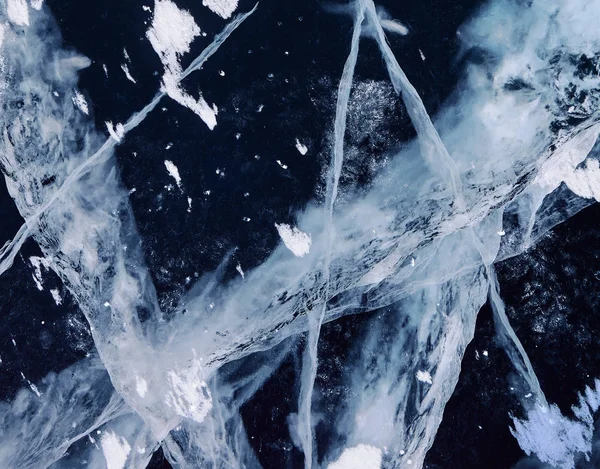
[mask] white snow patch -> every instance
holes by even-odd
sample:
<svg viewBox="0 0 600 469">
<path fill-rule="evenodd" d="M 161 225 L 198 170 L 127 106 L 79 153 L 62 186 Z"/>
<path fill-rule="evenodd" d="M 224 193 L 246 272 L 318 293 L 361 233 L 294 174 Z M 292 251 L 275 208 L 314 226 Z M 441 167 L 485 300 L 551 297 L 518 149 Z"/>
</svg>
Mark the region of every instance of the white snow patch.
<svg viewBox="0 0 600 469">
<path fill-rule="evenodd" d="M 9 19 L 13 24 L 21 26 L 29 26 L 29 13 L 27 4 L 25 0 L 7 0 L 7 14 Z"/>
<path fill-rule="evenodd" d="M 174 178 L 179 188 L 181 188 L 181 178 L 178 169 L 175 164 L 171 161 L 170 160 L 166 160 L 165 159 L 164 164 L 170 176 Z"/>
<path fill-rule="evenodd" d="M 136 390 L 139 396 L 143 398 L 144 398 L 148 389 L 148 386 L 146 381 L 142 378 L 136 375 Z"/>
<path fill-rule="evenodd" d="M 51 289 L 50 292 L 57 306 L 61 305 L 63 300 L 62 299 L 58 290 L 59 289 Z"/>
<path fill-rule="evenodd" d="M 36 395 L 38 398 L 41 397 L 41 394 L 39 390 L 36 385 L 29 381 L 28 381 L 30 388 Z"/>
<path fill-rule="evenodd" d="M 189 11 L 181 10 L 170 0 L 156 0 L 155 5 L 152 25 L 146 34 L 152 46 L 160 58 L 165 70 L 163 77 L 161 88 L 172 99 L 196 113 L 212 131 L 216 125 L 216 111 L 214 107 L 210 107 L 201 94 L 197 100 L 185 93 L 179 84 L 182 72 L 182 67 L 180 63 L 180 56 L 189 51 L 191 42 L 202 33 Z"/>
<path fill-rule="evenodd" d="M 136 84 L 137 82 L 131 75 L 127 64 L 125 63 L 121 65 L 121 68 L 125 74 L 128 80 Z"/>
<path fill-rule="evenodd" d="M 36 386 L 32 382 L 27 379 L 23 373 L 24 372 L 20 372 L 20 374 L 23 380 L 27 382 L 30 388 L 37 396 L 37 397 L 41 397 L 41 394 Z M 13 339 L 13 344 L 15 344 L 14 340 Z"/>
<path fill-rule="evenodd" d="M 281 238 L 285 245 L 295 256 L 302 257 L 309 253 L 312 242 L 311 235 L 303 232 L 298 229 L 287 224 L 277 224 L 276 222 L 275 226 Z"/>
<path fill-rule="evenodd" d="M 175 411 L 179 415 L 183 417 L 189 418 L 199 423 L 203 421 L 212 408 L 212 400 L 209 388 L 206 383 L 202 378 L 203 373 L 200 361 L 194 359 L 190 365 L 177 371 L 172 370 L 167 373 L 168 382 L 172 390 L 165 395 L 165 403 Z"/>
<path fill-rule="evenodd" d="M 50 261 L 44 257 L 32 256 L 28 259 L 34 268 L 34 272 L 32 276 L 36 284 L 37 288 L 41 291 L 43 290 L 42 267 L 46 270 L 48 270 L 50 266 Z"/>
<path fill-rule="evenodd" d="M 165 60 L 164 65 L 176 69 L 181 69 L 178 59 L 179 56 L 189 51 L 189 47 L 191 43 L 201 32 L 190 13 L 184 10 L 180 10 L 177 5 L 169 0 L 156 0 L 152 26 L 147 32 L 147 36 L 156 52 Z"/>
<path fill-rule="evenodd" d="M 119 123 L 115 126 L 112 125 L 114 124 L 110 121 L 106 121 L 105 123 L 110 136 L 116 141 L 120 143 L 124 135 L 124 129 L 123 124 Z"/>
<path fill-rule="evenodd" d="M 89 114 L 89 110 L 87 102 L 85 98 L 80 92 L 76 90 L 75 95 L 72 99 L 73 102 L 76 107 L 80 109 L 83 113 L 87 115 Z"/>
<path fill-rule="evenodd" d="M 328 469 L 380 469 L 382 462 L 382 453 L 380 449 L 372 445 L 360 444 L 359 445 L 345 449 L 337 460 L 327 465 Z"/>
<path fill-rule="evenodd" d="M 296 139 L 296 145 L 295 143 L 296 149 L 303 155 L 307 155 L 305 154 L 309 151 L 308 150 L 307 146 L 300 142 L 299 139 Z"/>
<path fill-rule="evenodd" d="M 209 106 L 200 93 L 197 100 L 187 94 L 179 87 L 178 78 L 171 74 L 166 73 L 163 77 L 163 90 L 174 100 L 183 106 L 188 108 L 200 117 L 211 130 L 213 130 L 217 123 L 216 118 L 217 113 L 214 107 Z"/>
<path fill-rule="evenodd" d="M 420 370 L 416 372 L 416 376 L 417 380 L 418 380 L 425 383 L 432 384 L 432 378 L 429 372 Z"/>
<path fill-rule="evenodd" d="M 103 434 L 100 442 L 107 465 L 107 469 L 124 469 L 128 456 L 131 451 L 131 447 L 125 438 L 118 436 L 113 431 L 108 431 Z"/>
<path fill-rule="evenodd" d="M 41 10 L 43 4 L 43 0 L 31 0 L 30 3 L 32 8 L 39 11 L 40 10 Z"/>
<path fill-rule="evenodd" d="M 238 7 L 238 0 L 203 0 L 202 4 L 218 15 L 225 19 L 229 18 L 232 14 Z"/>
</svg>

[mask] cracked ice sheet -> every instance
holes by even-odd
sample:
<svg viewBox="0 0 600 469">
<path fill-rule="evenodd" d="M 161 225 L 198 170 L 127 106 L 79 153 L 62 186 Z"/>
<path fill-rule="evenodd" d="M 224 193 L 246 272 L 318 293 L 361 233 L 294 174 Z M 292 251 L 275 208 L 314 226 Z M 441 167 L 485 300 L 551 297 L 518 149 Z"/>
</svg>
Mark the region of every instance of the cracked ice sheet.
<svg viewBox="0 0 600 469">
<path fill-rule="evenodd" d="M 314 235 L 311 251 L 301 258 L 292 257 L 282 245 L 261 266 L 229 284 L 213 282 L 211 288 L 193 288 L 186 299 L 186 311 L 166 319 L 158 309 L 150 276 L 146 271 L 126 192 L 121 186 L 109 156 L 84 178 L 71 180 L 68 197 L 48 207 L 35 237 L 45 254 L 57 260 L 52 264 L 79 303 L 93 328 L 94 339 L 118 393 L 147 424 L 156 439 L 163 439 L 174 461 L 189 458 L 174 441 L 192 437 L 198 446 L 206 429 L 197 422 L 217 417 L 209 411 L 196 414 L 190 412 L 219 404 L 239 424 L 236 405 L 221 401 L 223 389 L 214 383 L 210 394 L 205 386 L 224 364 L 268 348 L 307 328 L 305 304 L 324 305 L 336 295 L 338 301 L 325 309 L 325 321 L 354 312 L 359 298 L 365 298 L 360 307 L 370 309 L 391 305 L 398 311 L 387 318 L 397 330 L 408 320 L 410 326 L 390 339 L 375 368 L 367 368 L 368 353 L 385 330 L 374 322 L 355 365 L 369 372 L 347 376 L 350 388 L 359 391 L 336 428 L 348 441 L 349 448 L 367 444 L 380 449 L 386 447 L 419 465 L 433 438 L 445 404 L 456 382 L 463 350 L 472 335 L 475 317 L 488 292 L 480 255 L 470 240 L 472 226 L 487 250 L 486 258 L 493 259 L 499 250 L 502 209 L 526 190 L 535 190 L 542 198 L 549 191 L 536 180 L 544 161 L 566 154 L 560 151 L 583 134 L 593 140 L 597 134 L 595 114 L 579 126 L 567 128 L 557 136 L 548 129 L 551 120 L 562 116 L 559 104 L 568 100 L 562 89 L 544 89 L 544 73 L 551 76 L 559 66 L 572 74 L 568 61 L 536 64 L 542 78 L 511 60 L 512 45 L 504 50 L 495 43 L 487 46 L 502 59 L 492 82 L 480 89 L 482 70 L 471 70 L 463 89 L 460 112 L 448 108 L 435 123 L 461 175 L 466 206 L 464 212 L 457 210 L 447 168 L 439 174 L 431 170 L 436 152 L 423 155 L 428 139 L 407 146 L 377 179 L 367 194 L 362 194 L 343 212 L 334 212 L 335 242 L 332 249 L 322 229 L 323 209 L 312 206 L 298 218 L 299 228 Z M 36 212 L 77 165 L 88 156 L 88 149 L 73 152 L 69 161 L 56 151 L 38 156 L 35 146 L 59 137 L 75 149 L 75 141 L 83 135 L 91 149 L 101 147 L 103 139 L 69 102 L 65 105 L 41 96 L 47 106 L 63 119 L 59 131 L 46 127 L 42 108 L 13 106 L 4 121 L 3 164 L 10 192 L 25 218 Z M 65 93 L 74 88 L 81 59 L 76 57 L 51 80 Z M 18 73 L 42 84 L 47 77 L 15 50 L 8 56 Z M 37 16 L 22 36 L 10 38 L 23 43 L 27 52 L 41 49 Z M 539 92 L 535 97 L 505 88 L 506 81 L 520 74 L 533 81 Z M 516 25 L 528 30 L 532 24 L 543 30 L 552 15 L 536 3 L 531 17 Z M 596 44 L 592 29 L 580 42 L 567 43 L 573 56 Z M 404 420 L 409 395 L 417 394 L 420 414 L 407 425 Z M 330 286 L 325 289 L 319 266 L 325 256 L 331 258 Z M 534 27 L 534 37 L 526 37 L 524 50 L 531 54 L 541 45 Z M 57 184 L 47 188 L 39 182 L 47 171 L 56 174 Z M 14 87 L 18 77 L 6 77 L 16 96 L 31 94 L 31 90 Z M 404 368 L 397 368 L 396 357 L 409 351 L 412 359 Z M 418 110 L 413 118 L 426 134 L 429 125 Z M 341 447 L 325 451 L 330 462 L 339 460 Z M 476 29 L 466 30 L 465 42 L 479 40 Z M 587 156 L 587 148 L 575 145 L 579 162 Z M 150 393 L 138 393 L 139 379 L 145 382 Z M 431 381 L 414 379 L 418 372 L 429 373 Z M 23 114 L 35 123 L 26 127 L 18 118 Z M 202 331 L 206 339 L 199 344 L 195 337 Z M 245 320 L 248 310 L 254 314 L 252 323 Z M 206 313 L 208 304 L 214 304 L 214 314 Z M 483 142 L 490 151 L 481 155 Z M 396 187 L 409 187 L 400 194 Z M 190 45 L 183 40 L 181 51 Z M 511 76 L 504 74 L 510 64 Z"/>
<path fill-rule="evenodd" d="M 132 335 L 140 326 L 138 319 L 126 311 L 135 313 L 137 305 L 153 305 L 152 289 L 142 267 L 141 276 L 134 272 L 137 261 L 125 261 L 121 247 L 127 244 L 128 236 L 136 236 L 126 204 L 127 197 L 115 178 L 113 163 L 110 159 L 95 161 L 89 186 L 85 188 L 76 177 L 72 178 L 69 195 L 75 198 L 66 204 L 54 203 L 53 192 L 60 183 L 66 184 L 69 169 L 81 164 L 90 148 L 97 148 L 110 154 L 111 144 L 102 143 L 102 137 L 93 131 L 88 121 L 84 123 L 74 110 L 53 99 L 53 94 L 45 97 L 47 106 L 63 118 L 68 132 L 59 127 L 44 129 L 44 115 L 31 109 L 30 116 L 40 120 L 30 133 L 17 119 L 8 133 L 18 141 L 67 137 L 74 144 L 80 131 L 85 136 L 86 148 L 70 153 L 71 160 L 63 163 L 59 153 L 46 153 L 47 160 L 27 160 L 26 152 L 19 148 L 14 155 L 12 145 L 5 136 L 4 143 L 9 147 L 9 153 L 3 160 L 3 168 L 16 176 L 20 170 L 16 158 L 20 159 L 20 164 L 41 177 L 45 170 L 56 174 L 56 183 L 45 189 L 40 185 L 11 186 L 15 194 L 20 193 L 23 197 L 18 203 L 22 214 L 27 217 L 38 212 L 45 199 L 52 201 L 43 209 L 44 225 L 51 219 L 60 222 L 55 225 L 56 230 L 38 232 L 40 245 L 54 237 L 61 245 L 58 251 L 51 248 L 54 268 L 70 290 L 74 292 L 91 325 L 93 334 L 104 361 L 120 391 L 133 388 L 130 383 L 122 384 L 122 377 L 128 374 L 130 366 L 117 357 L 127 348 L 137 350 L 138 362 L 143 367 L 134 376 L 145 380 L 149 388 L 155 391 L 162 387 L 164 391 L 149 396 L 138 406 L 140 414 L 144 414 L 143 407 L 152 407 L 152 401 L 164 409 L 159 419 L 146 415 L 155 433 L 163 437 L 183 416 L 203 420 L 205 414 L 190 414 L 203 400 L 210 405 L 210 395 L 205 392 L 199 393 L 194 376 L 186 375 L 187 366 L 183 362 L 178 366 L 172 359 L 165 357 L 163 374 L 158 378 L 162 385 L 146 375 L 155 366 L 142 357 L 145 347 Z M 55 89 L 65 90 L 76 83 L 76 68 L 57 67 L 51 60 L 46 66 L 56 73 L 49 73 Z M 44 29 L 44 18 L 36 17 L 40 24 L 34 23 L 21 38 L 30 48 L 43 54 L 44 44 L 36 34 L 38 27 Z M 22 73 L 29 72 L 29 80 L 40 80 L 44 68 L 19 69 Z M 106 348 L 102 345 L 113 342 L 113 333 L 122 328 L 122 341 Z M 103 278 L 107 281 L 105 289 L 98 289 L 88 280 Z M 124 210 L 124 222 L 107 214 Z M 107 192 L 95 193 L 90 189 L 95 186 L 105 186 Z M 121 319 L 113 323 L 107 311 L 119 316 L 122 310 Z M 81 64 L 81 58 L 68 58 L 67 63 Z M 81 203 L 95 207 L 90 213 L 82 207 Z M 134 249 L 128 259 L 140 259 Z M 7 455 L 20 460 L 28 456 Z M 109 273 L 105 268 L 109 266 L 117 269 Z M 100 252 L 109 257 L 99 258 Z M 119 239 L 124 243 L 111 244 Z M 29 451 L 20 447 L 13 450 Z M 60 55 L 56 60 L 64 60 Z"/>
<path fill-rule="evenodd" d="M 21 390 L 11 404 L 0 402 L 0 433 L 2 437 L 0 448 L 0 462 L 3 467 L 21 467 L 25 468 L 46 467 L 60 459 L 73 443 L 115 418 L 131 412 L 120 397 L 115 393 L 105 369 L 97 357 L 77 363 L 58 374 L 51 374 L 44 378 L 38 385 L 41 392 L 41 398 L 26 389 Z"/>
<path fill-rule="evenodd" d="M 152 438 L 142 420 L 129 409 L 128 413 L 115 416 L 104 424 L 92 429 L 81 437 L 70 446 L 68 452 L 59 460 L 50 466 L 53 469 L 68 469 L 80 464 L 82 460 L 86 462 L 86 467 L 93 469 L 119 469 L 132 468 L 141 469 L 147 467 L 153 452 L 158 446 L 158 442 Z"/>
</svg>

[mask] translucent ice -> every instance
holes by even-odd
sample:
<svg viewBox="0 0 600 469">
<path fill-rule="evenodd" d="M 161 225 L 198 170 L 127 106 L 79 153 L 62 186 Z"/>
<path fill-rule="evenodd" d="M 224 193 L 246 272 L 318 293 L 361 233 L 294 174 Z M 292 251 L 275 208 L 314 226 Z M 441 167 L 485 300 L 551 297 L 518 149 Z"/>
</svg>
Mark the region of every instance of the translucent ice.
<svg viewBox="0 0 600 469">
<path fill-rule="evenodd" d="M 405 26 L 382 15 L 371 0 L 351 2 L 353 28 L 339 80 L 323 203 L 314 202 L 295 215 L 296 225 L 277 224 L 282 242 L 256 267 L 231 278 L 226 271 L 237 264 L 230 253 L 214 272 L 199 275 L 171 312 L 162 310 L 143 253 L 128 191 L 122 184 L 114 153 L 166 95 L 197 113 L 209 128 L 216 128 L 216 108 L 184 91 L 181 81 L 201 68 L 261 6 L 232 19 L 184 70 L 181 60 L 201 31 L 192 15 L 169 0 L 156 0 L 147 36 L 165 68 L 161 88 L 147 105 L 122 123 L 97 130 L 88 114 L 95 105 L 77 90 L 78 72 L 90 64 L 89 60 L 65 49 L 47 7 L 29 9 L 24 1 L 2 0 L 1 125 L 0 161 L 8 190 L 25 223 L 0 251 L 0 274 L 8 270 L 28 237 L 35 240 L 44 254 L 35 277 L 42 289 L 45 267 L 56 272 L 88 320 L 98 355 L 34 384 L 40 395 L 24 388 L 11 403 L 0 403 L 0 460 L 2 467 L 68 467 L 68 449 L 85 453 L 92 467 L 144 467 L 159 445 L 174 467 L 257 467 L 260 463 L 249 442 L 241 410 L 292 353 L 302 357 L 297 410 L 289 419 L 293 441 L 303 450 L 306 467 L 348 467 L 360 457 L 366 467 L 421 467 L 458 378 L 464 350 L 473 336 L 477 312 L 490 297 L 508 355 L 537 398 L 525 421 L 515 419 L 513 432 L 524 450 L 557 467 L 572 467 L 573 454 L 589 452 L 592 413 L 598 409 L 597 392 L 590 390 L 570 421 L 546 400 L 528 357 L 507 320 L 493 270 L 494 262 L 522 253 L 544 233 L 597 198 L 598 161 L 589 157 L 600 130 L 598 109 L 598 74 L 578 71 L 577 59 L 600 49 L 599 5 L 584 1 L 492 2 L 459 30 L 464 51 L 477 45 L 488 59 L 469 64 L 460 85 L 437 116 L 430 116 L 387 40 L 385 30 L 403 34 Z M 372 182 L 337 204 L 345 158 L 348 113 L 361 41 L 375 41 L 393 88 L 406 108 L 417 138 L 396 147 Z M 363 314 L 365 330 L 346 356 L 338 358 L 343 372 L 337 384 L 341 403 L 335 412 L 313 411 L 313 404 L 325 394 L 316 378 L 321 358 L 318 354 L 322 325 L 352 314 Z M 207 2 L 222 19 L 232 15 L 238 2 Z M 326 442 L 315 439 L 316 421 L 337 437 Z M 180 170 L 168 159 L 164 168 L 180 185 Z M 298 139 L 294 157 L 311 156 Z M 97 438 L 98 448 L 82 447 L 83 438 Z M 558 192 L 563 181 L 575 194 Z M 559 200 L 562 210 L 547 209 Z"/>
</svg>

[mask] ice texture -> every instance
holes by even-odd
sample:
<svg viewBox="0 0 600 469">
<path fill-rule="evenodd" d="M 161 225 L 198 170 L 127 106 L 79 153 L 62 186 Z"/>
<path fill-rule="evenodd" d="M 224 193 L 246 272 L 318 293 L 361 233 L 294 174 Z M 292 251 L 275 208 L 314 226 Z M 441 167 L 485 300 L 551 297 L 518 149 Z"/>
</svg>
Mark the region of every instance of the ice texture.
<svg viewBox="0 0 600 469">
<path fill-rule="evenodd" d="M 596 140 L 600 130 L 598 107 L 600 77 L 577 66 L 582 55 L 598 58 L 600 4 L 583 0 L 518 2 L 492 1 L 459 30 L 463 49 L 478 46 L 490 59 L 469 66 L 453 96 L 436 116 L 430 116 L 387 41 L 386 32 L 410 34 L 400 19 L 389 18 L 370 0 L 356 0 L 345 7 L 353 27 L 339 81 L 323 198 L 296 215 L 296 225 L 277 224 L 282 243 L 256 267 L 230 279 L 223 272 L 234 260 L 228 255 L 216 271 L 195 281 L 173 312 L 162 311 L 143 252 L 128 192 L 121 181 L 114 151 L 166 96 L 195 112 L 211 130 L 216 127 L 216 108 L 184 91 L 180 82 L 201 67 L 251 17 L 260 17 L 260 5 L 231 19 L 196 58 L 188 57 L 191 43 L 201 32 L 193 16 L 169 0 L 156 0 L 147 36 L 164 67 L 161 87 L 147 105 L 121 124 L 106 123 L 106 129 L 96 129 L 88 113 L 95 105 L 77 90 L 78 75 L 91 61 L 65 48 L 47 6 L 30 10 L 22 0 L 2 0 L 1 137 L 0 162 L 8 190 L 25 222 L 0 252 L 0 274 L 8 271 L 26 240 L 32 237 L 45 256 L 34 262 L 39 289 L 46 268 L 56 272 L 89 322 L 97 354 L 35 384 L 38 394 L 24 387 L 13 401 L 0 403 L 0 467 L 69 467 L 68 450 L 85 456 L 91 467 L 144 467 L 159 446 L 174 467 L 260 467 L 249 441 L 240 411 L 291 354 L 297 354 L 301 365 L 297 412 L 289 416 L 290 434 L 303 453 L 305 467 L 352 468 L 356 458 L 365 458 L 360 467 L 421 468 L 458 379 L 464 350 L 473 336 L 477 313 L 489 298 L 506 352 L 536 398 L 525 419 L 515 418 L 513 432 L 523 450 L 558 468 L 572 468 L 577 455 L 590 453 L 594 413 L 598 410 L 598 388 L 586 390 L 572 420 L 547 401 L 533 368 L 506 315 L 494 271 L 494 262 L 520 254 L 549 230 L 598 197 Z M 417 137 L 397 148 L 369 186 L 337 205 L 344 163 L 349 102 L 361 43 L 368 41 L 377 46 L 395 94 L 403 102 Z M 323 387 L 316 379 L 322 326 L 355 313 L 365 315 L 366 330 L 345 358 L 340 386 L 343 405 L 324 417 L 312 408 Z M 223 19 L 232 15 L 238 2 L 204 2 Z M 317 419 L 340 437 L 325 444 L 314 436 Z M 178 168 L 168 159 L 164 167 L 180 186 Z M 558 199 L 562 210 L 542 209 Z M 81 446 L 84 437 L 98 441 L 96 446 Z M 304 146 L 297 141 L 300 157 L 309 157 Z M 385 314 L 368 316 L 369 312 L 384 308 Z M 182 56 L 192 60 L 186 69 L 181 64 Z M 572 192 L 557 191 L 564 181 Z"/>
</svg>

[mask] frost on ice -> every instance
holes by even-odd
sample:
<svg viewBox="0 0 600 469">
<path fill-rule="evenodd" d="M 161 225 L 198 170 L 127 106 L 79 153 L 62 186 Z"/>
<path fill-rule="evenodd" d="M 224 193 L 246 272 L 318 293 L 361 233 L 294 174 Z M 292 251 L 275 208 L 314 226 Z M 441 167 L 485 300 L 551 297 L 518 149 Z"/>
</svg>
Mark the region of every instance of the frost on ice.
<svg viewBox="0 0 600 469">
<path fill-rule="evenodd" d="M 564 416 L 556 405 L 545 406 L 538 404 L 528 412 L 527 418 L 523 420 L 513 418 L 514 426 L 511 431 L 524 451 L 529 455 L 534 454 L 543 462 L 560 469 L 571 469 L 575 467 L 575 461 L 582 456 L 589 456 L 592 451 L 594 428 L 594 416 L 600 405 L 600 380 L 596 379 L 593 388 L 586 387 L 584 393 L 580 395 L 578 404 L 573 406 L 574 419 Z"/>
<path fill-rule="evenodd" d="M 58 305 L 59 291 L 68 291 L 88 321 L 98 353 L 27 386 L 10 402 L 0 404 L 0 467 L 45 468 L 81 450 L 79 440 L 97 437 L 108 468 L 144 467 L 158 446 L 175 467 L 197 467 L 199 460 L 218 467 L 257 467 L 258 459 L 250 443 L 241 409 L 292 353 L 298 369 L 298 400 L 287 420 L 292 441 L 303 454 L 306 467 L 421 467 L 457 381 L 465 348 L 473 336 L 477 314 L 489 297 L 508 358 L 529 387 L 522 404 L 527 418 L 513 420 L 513 433 L 523 450 L 556 467 L 570 469 L 579 455 L 589 455 L 599 399 L 597 390 L 587 389 L 569 418 L 546 398 L 529 359 L 507 317 L 493 269 L 496 261 L 521 254 L 552 228 L 598 198 L 598 77 L 577 69 L 577 58 L 600 49 L 599 4 L 582 0 L 508 3 L 494 0 L 459 30 L 462 49 L 477 47 L 488 60 L 469 64 L 453 98 L 434 117 L 430 116 L 393 50 L 386 34 L 406 35 L 409 28 L 368 0 L 352 1 L 343 17 L 353 27 L 334 89 L 335 107 L 325 151 L 322 197 L 292 215 L 306 232 L 286 223 L 274 225 L 283 245 L 267 253 L 259 265 L 243 269 L 232 251 L 213 272 L 191 278 L 180 302 L 167 312 L 161 307 L 127 191 L 121 181 L 114 148 L 153 111 L 165 95 L 197 114 L 209 129 L 215 129 L 217 110 L 198 93 L 189 94 L 180 82 L 201 67 L 251 15 L 260 15 L 260 6 L 231 19 L 196 57 L 188 57 L 201 30 L 193 16 L 169 0 L 156 0 L 146 37 L 162 63 L 162 82 L 153 100 L 126 120 L 97 130 L 81 92 L 76 90 L 79 72 L 90 61 L 59 46 L 60 38 L 45 8 L 31 12 L 25 0 L 3 0 L 0 4 L 4 37 L 2 42 L 0 163 L 9 193 L 25 222 L 0 252 L 0 274 L 8 271 L 28 239 L 35 240 L 43 255 L 28 258 L 35 286 L 43 291 L 45 271 L 52 269 L 66 288 L 49 290 Z M 413 141 L 395 142 L 370 184 L 341 198 L 349 152 L 345 142 L 356 129 L 348 125 L 352 89 L 361 89 L 355 70 L 365 41 L 382 57 L 390 90 L 403 103 L 416 135 Z M 332 394 L 319 379 L 321 331 L 326 324 L 352 314 L 361 314 L 386 307 L 387 314 L 366 316 L 363 334 L 336 365 L 341 372 Z M 203 3 L 223 19 L 231 18 L 238 2 L 207 0 Z M 164 168 L 181 188 L 181 176 L 173 161 L 164 160 Z M 330 394 L 340 396 L 341 406 L 312 406 Z M 318 424 L 336 436 L 327 442 L 316 439 Z M 246 213 L 242 229 L 250 229 L 261 215 Z M 586 100 L 574 99 L 571 85 L 586 91 Z M 549 200 L 564 204 L 558 213 L 546 208 Z M 305 156 L 308 146 L 296 139 L 296 150 Z M 202 212 L 200 199 L 193 212 Z"/>
<path fill-rule="evenodd" d="M 202 378 L 203 374 L 200 362 L 194 359 L 192 363 L 186 369 L 178 370 L 170 370 L 167 374 L 171 390 L 166 395 L 165 400 L 166 404 L 174 410 L 179 415 L 193 420 L 201 424 L 212 408 L 212 400 L 209 388 L 206 383 Z"/>
</svg>

